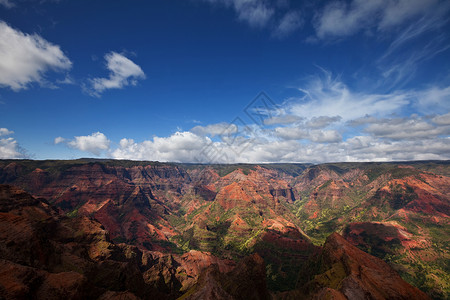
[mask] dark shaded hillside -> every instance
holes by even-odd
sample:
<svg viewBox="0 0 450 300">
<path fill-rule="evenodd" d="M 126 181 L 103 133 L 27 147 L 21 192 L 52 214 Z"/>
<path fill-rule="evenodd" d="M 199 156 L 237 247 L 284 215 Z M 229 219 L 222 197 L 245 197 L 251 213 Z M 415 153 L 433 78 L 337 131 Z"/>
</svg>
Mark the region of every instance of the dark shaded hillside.
<svg viewBox="0 0 450 300">
<path fill-rule="evenodd" d="M 268 287 L 272 292 L 289 291 L 298 288 L 300 274 L 308 265 L 328 236 L 336 231 L 342 233 L 349 242 L 389 263 L 407 280 L 436 298 L 445 298 L 450 295 L 448 261 L 449 261 L 450 165 L 448 161 L 385 163 L 337 163 L 317 165 L 305 164 L 269 164 L 203 165 L 87 159 L 69 161 L 0 160 L 0 182 L 15 185 L 59 208 L 70 220 L 85 216 L 95 219 L 106 229 L 111 243 L 125 243 L 136 246 L 139 251 L 150 251 L 181 256 L 200 251 L 224 259 L 237 262 L 256 252 L 264 261 Z M 175 265 L 163 279 L 171 283 L 172 274 L 178 274 Z"/>
</svg>

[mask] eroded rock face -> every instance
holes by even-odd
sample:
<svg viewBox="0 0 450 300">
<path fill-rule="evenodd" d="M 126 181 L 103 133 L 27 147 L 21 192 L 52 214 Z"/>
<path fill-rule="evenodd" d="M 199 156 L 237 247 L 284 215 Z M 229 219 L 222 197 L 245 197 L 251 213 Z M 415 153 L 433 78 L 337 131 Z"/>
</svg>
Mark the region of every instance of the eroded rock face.
<svg viewBox="0 0 450 300">
<path fill-rule="evenodd" d="M 328 237 L 318 261 L 320 265 L 318 273 L 311 282 L 307 284 L 305 289 L 312 291 L 309 296 L 314 297 L 314 294 L 320 293 L 326 288 L 336 290 L 349 299 L 430 299 L 427 295 L 404 281 L 392 268 L 383 261 L 368 254 L 360 250 L 351 244 L 338 234 L 335 233 Z"/>
<path fill-rule="evenodd" d="M 27 299 L 31 298 L 42 299 L 84 299 L 93 295 L 89 292 L 89 285 L 86 277 L 76 272 L 68 272 L 52 273 L 14 263 L 10 261 L 0 259 L 0 294 L 6 299 Z"/>
<path fill-rule="evenodd" d="M 85 216 L 74 218 L 65 217 L 47 203 L 35 198 L 14 187 L 0 184 L 0 202 L 2 209 L 0 213 L 0 290 L 6 299 L 35 298 L 58 299 L 64 298 L 73 299 L 97 298 L 102 299 L 154 299 L 172 299 L 182 296 L 188 299 L 270 299 L 266 278 L 266 265 L 261 255 L 253 254 L 244 258 L 236 265 L 233 261 L 219 259 L 208 253 L 197 251 L 190 251 L 182 255 L 168 254 L 155 251 L 141 250 L 135 246 L 123 244 L 117 245 L 111 242 L 108 232 L 96 221 Z M 306 284 L 305 289 L 292 292 L 312 298 L 330 297 L 340 299 L 343 295 L 349 299 L 368 297 L 375 299 L 427 299 L 426 295 L 405 282 L 384 262 L 354 247 L 338 234 L 333 234 L 327 240 L 316 263 L 318 268 L 313 280 Z M 288 246 L 299 253 L 311 246 L 308 241 L 300 242 L 305 237 L 293 228 L 271 223 L 272 233 L 264 237 L 265 242 L 282 247 Z"/>
<path fill-rule="evenodd" d="M 420 246 L 411 241 L 412 234 L 407 231 L 407 229 L 394 222 L 357 222 L 347 225 L 344 231 L 344 238 L 352 244 L 362 249 L 370 250 L 371 254 L 379 254 L 378 257 L 385 255 L 392 255 L 398 251 L 397 247 L 408 247 L 413 245 Z"/>
<path fill-rule="evenodd" d="M 202 272 L 195 286 L 185 294 L 180 298 L 184 299 L 217 299 L 221 300 L 244 299 L 270 299 L 271 297 L 267 289 L 266 278 L 266 274 L 264 261 L 258 254 L 254 254 L 245 258 L 231 271 L 227 273 L 221 272 L 217 264 L 213 264 Z"/>
<path fill-rule="evenodd" d="M 229 272 L 236 266 L 233 261 L 219 259 L 208 253 L 193 250 L 181 255 L 175 255 L 153 251 L 140 250 L 137 246 L 122 244 L 116 245 L 110 239 L 109 234 L 100 223 L 86 216 L 71 218 L 66 217 L 47 203 L 33 197 L 18 188 L 6 185 L 0 185 L 0 263 L 0 290 L 7 299 L 35 298 L 56 299 L 66 298 L 71 299 L 102 298 L 109 297 L 115 299 L 135 299 L 139 297 L 147 299 L 175 299 L 196 283 L 200 273 L 211 265 L 217 265 L 220 272 Z"/>
</svg>

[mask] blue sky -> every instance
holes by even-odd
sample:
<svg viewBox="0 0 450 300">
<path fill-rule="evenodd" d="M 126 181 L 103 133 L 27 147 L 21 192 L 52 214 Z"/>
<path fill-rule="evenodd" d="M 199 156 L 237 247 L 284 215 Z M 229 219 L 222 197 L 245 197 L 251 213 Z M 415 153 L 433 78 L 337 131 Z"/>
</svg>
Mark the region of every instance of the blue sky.
<svg viewBox="0 0 450 300">
<path fill-rule="evenodd" d="M 88 157 L 190 162 L 309 162 L 450 159 L 450 2 L 434 0 L 314 1 L 264 0 L 164 0 L 140 1 L 0 0 L 0 158 L 65 159 Z"/>
</svg>

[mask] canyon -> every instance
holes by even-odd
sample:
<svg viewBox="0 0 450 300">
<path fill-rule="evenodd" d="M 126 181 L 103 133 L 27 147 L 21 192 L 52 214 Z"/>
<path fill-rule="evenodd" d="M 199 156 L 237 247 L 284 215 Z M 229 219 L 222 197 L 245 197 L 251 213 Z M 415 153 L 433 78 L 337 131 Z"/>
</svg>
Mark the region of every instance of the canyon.
<svg viewBox="0 0 450 300">
<path fill-rule="evenodd" d="M 31 297 L 54 299 L 65 297 L 72 299 L 296 299 L 445 299 L 450 297 L 449 241 L 450 237 L 450 161 L 436 161 L 384 163 L 282 164 L 262 164 L 206 165 L 91 159 L 65 161 L 0 160 L 0 290 L 7 300 Z"/>
</svg>

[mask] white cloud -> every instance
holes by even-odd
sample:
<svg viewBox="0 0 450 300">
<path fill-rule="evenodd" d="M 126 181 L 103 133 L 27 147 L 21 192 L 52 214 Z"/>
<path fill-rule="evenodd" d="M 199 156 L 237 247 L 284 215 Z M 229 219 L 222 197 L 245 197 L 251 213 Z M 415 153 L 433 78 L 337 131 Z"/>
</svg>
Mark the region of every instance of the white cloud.
<svg viewBox="0 0 450 300">
<path fill-rule="evenodd" d="M 212 4 L 225 6 L 234 10 L 239 20 L 246 23 L 253 28 L 269 28 L 272 32 L 272 37 L 283 38 L 291 34 L 302 27 L 304 22 L 301 12 L 297 10 L 289 10 L 289 1 L 285 0 L 274 1 L 260 0 L 203 0 Z"/>
<path fill-rule="evenodd" d="M 303 120 L 303 118 L 293 115 L 283 114 L 278 116 L 273 116 L 264 120 L 264 124 L 267 125 L 275 125 L 277 124 L 284 125 L 288 124 L 297 123 Z"/>
<path fill-rule="evenodd" d="M 435 124 L 442 125 L 450 125 L 450 112 L 444 115 L 435 116 L 432 120 Z"/>
<path fill-rule="evenodd" d="M 250 26 L 255 27 L 264 27 L 272 17 L 274 13 L 274 10 L 268 6 L 262 1 L 256 0 L 233 0 L 234 9 L 238 15 L 239 20 L 246 21 Z"/>
<path fill-rule="evenodd" d="M 330 37 L 343 37 L 351 35 L 363 30 L 376 29 L 374 30 L 384 31 L 405 23 L 406 21 L 426 15 L 438 13 L 440 7 L 447 5 L 435 0 L 374 0 L 370 1 L 358 0 L 354 0 L 349 3 L 338 1 L 334 1 L 330 3 L 316 16 L 315 27 L 317 36 L 322 39 Z"/>
<path fill-rule="evenodd" d="M 198 162 L 197 157 L 201 158 L 200 154 L 203 148 L 212 141 L 206 137 L 202 137 L 190 132 L 178 132 L 168 137 L 154 137 L 153 140 L 137 143 L 132 139 L 127 139 L 125 138 L 121 140 L 118 148 L 111 152 L 111 157 L 118 159 L 147 160 L 169 161 L 178 162 Z"/>
<path fill-rule="evenodd" d="M 89 94 L 93 96 L 100 97 L 101 93 L 108 89 L 120 89 L 126 86 L 132 85 L 136 85 L 139 79 L 145 79 L 146 77 L 141 67 L 123 55 L 115 52 L 111 52 L 105 55 L 106 66 L 110 73 L 108 78 L 96 78 L 90 79 L 90 86 L 86 89 Z"/>
<path fill-rule="evenodd" d="M 237 132 L 238 128 L 235 124 L 231 124 L 227 123 L 222 123 L 212 124 L 205 126 L 197 126 L 191 129 L 190 131 L 196 134 L 201 136 L 205 136 L 207 135 L 212 137 L 216 136 L 220 136 L 233 134 Z"/>
<path fill-rule="evenodd" d="M 61 137 L 56 137 L 54 140 L 54 144 L 58 144 L 63 143 L 66 141 L 65 138 Z"/>
<path fill-rule="evenodd" d="M 15 139 L 11 137 L 6 137 L 8 138 L 0 138 L 0 159 L 6 159 L 25 158 L 24 151 L 18 144 L 16 140 Z M 0 128 L 0 137 L 14 134 L 14 132 L 5 128 Z"/>
<path fill-rule="evenodd" d="M 283 139 L 288 140 L 308 140 L 315 143 L 334 143 L 342 141 L 342 136 L 338 131 L 334 130 L 309 130 L 304 128 L 300 126 L 294 127 L 278 127 L 274 129 L 275 135 Z"/>
<path fill-rule="evenodd" d="M 448 112 L 450 111 L 450 86 L 442 88 L 440 87 L 434 86 L 427 89 L 420 91 L 414 93 L 416 101 L 414 103 L 415 108 L 419 111 L 425 114 Z"/>
<path fill-rule="evenodd" d="M 14 3 L 8 0 L 0 0 L 0 5 L 2 5 L 7 8 L 11 8 L 14 7 Z"/>
<path fill-rule="evenodd" d="M 14 131 L 11 131 L 6 128 L 0 128 L 0 136 L 5 136 L 10 135 L 14 133 Z"/>
<path fill-rule="evenodd" d="M 364 131 L 375 136 L 390 140 L 424 140 L 433 139 L 440 135 L 450 135 L 450 126 L 436 126 L 416 116 L 412 116 L 409 118 L 403 118 L 381 119 L 378 120 L 369 125 Z"/>
<path fill-rule="evenodd" d="M 67 145 L 71 147 L 82 151 L 86 151 L 98 156 L 104 151 L 109 149 L 110 141 L 103 133 L 97 132 L 87 136 L 75 136 L 73 140 L 67 142 Z M 58 136 L 55 140 L 55 143 L 61 143 L 64 139 Z"/>
<path fill-rule="evenodd" d="M 365 117 L 361 117 L 350 121 L 348 121 L 348 125 L 352 126 L 354 127 L 378 122 L 378 119 L 375 117 L 367 115 L 363 116 Z"/>
<path fill-rule="evenodd" d="M 386 141 L 378 139 L 374 137 L 362 136 L 356 136 L 341 144 L 347 156 L 347 161 L 384 161 L 407 160 L 445 159 L 450 159 L 450 154 L 448 150 L 450 145 L 450 138 L 435 138 L 431 140 L 399 141 Z"/>
<path fill-rule="evenodd" d="M 330 72 L 324 71 L 324 77 L 316 77 L 306 83 L 305 87 L 299 88 L 299 91 L 303 92 L 304 96 L 300 98 L 293 98 L 284 104 L 287 113 L 306 119 L 313 118 L 328 117 L 332 118 L 338 116 L 342 117 L 342 121 L 347 121 L 363 117 L 368 114 L 376 116 L 379 115 L 386 115 L 395 112 L 409 104 L 411 100 L 411 94 L 400 91 L 389 94 L 374 94 L 357 92 L 353 91 L 337 78 L 333 78 Z"/>
<path fill-rule="evenodd" d="M 227 7 L 232 7 L 235 11 L 237 15 L 239 20 L 247 22 L 251 27 L 262 27 L 266 26 L 269 21 L 272 17 L 274 13 L 274 9 L 267 4 L 266 1 L 260 0 L 205 0 L 208 2 L 215 4 L 219 4 L 224 5 Z"/>
<path fill-rule="evenodd" d="M 309 132 L 303 128 L 299 127 L 278 127 L 276 128 L 275 129 L 275 133 L 277 136 L 287 140 L 296 140 L 305 139 L 309 138 Z"/>
<path fill-rule="evenodd" d="M 382 161 L 405 160 L 438 159 L 450 159 L 450 141 L 449 137 L 441 138 L 436 137 L 429 140 L 404 140 L 388 141 L 372 136 L 356 136 L 343 141 L 339 139 L 340 135 L 336 132 L 326 131 L 316 131 L 323 136 L 316 136 L 316 142 L 305 143 L 294 140 L 277 140 L 269 143 L 264 139 L 252 139 L 242 152 L 239 148 L 224 142 L 212 142 L 208 137 L 201 137 L 189 132 L 178 132 L 168 137 L 156 137 L 149 141 L 137 142 L 131 139 L 122 139 L 118 148 L 111 152 L 111 157 L 118 159 L 169 161 L 180 162 L 228 163 L 245 162 L 250 163 L 273 162 L 307 162 L 320 163 L 334 161 Z"/>
<path fill-rule="evenodd" d="M 287 12 L 279 22 L 272 34 L 277 37 L 282 38 L 287 36 L 302 27 L 303 23 L 303 20 L 299 11 L 291 11 Z"/>
<path fill-rule="evenodd" d="M 307 122 L 306 126 L 310 128 L 314 128 L 319 129 L 324 128 L 336 122 L 339 122 L 342 118 L 339 116 L 335 116 L 331 117 L 327 116 L 318 116 L 320 117 L 315 117 L 311 118 L 311 120 Z"/>
<path fill-rule="evenodd" d="M 377 28 L 384 29 L 389 28 L 400 24 L 409 19 L 428 11 L 429 9 L 434 7 L 438 4 L 439 0 L 399 0 L 395 1 L 386 1 L 386 5 L 383 9 L 381 18 Z"/>
<path fill-rule="evenodd" d="M 17 142 L 14 138 L 10 137 L 8 138 L 4 138 L 0 139 L 0 159 L 5 159 L 22 158 L 25 156 L 19 151 L 19 147 Z"/>
<path fill-rule="evenodd" d="M 320 143 L 336 143 L 342 141 L 342 137 L 338 131 L 334 130 L 311 130 L 310 135 L 309 139 L 313 142 Z"/>
<path fill-rule="evenodd" d="M 22 32 L 11 27 L 4 22 L 0 21 L 0 86 L 9 87 L 15 91 L 27 88 L 32 82 L 36 82 L 42 85 L 51 85 L 46 80 L 45 73 L 51 70 L 58 71 L 70 69 L 72 64 L 58 46 L 47 41 L 37 34 L 30 35 Z"/>
</svg>

